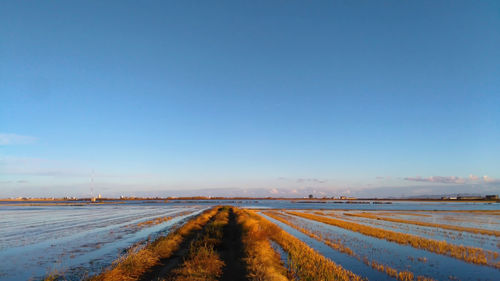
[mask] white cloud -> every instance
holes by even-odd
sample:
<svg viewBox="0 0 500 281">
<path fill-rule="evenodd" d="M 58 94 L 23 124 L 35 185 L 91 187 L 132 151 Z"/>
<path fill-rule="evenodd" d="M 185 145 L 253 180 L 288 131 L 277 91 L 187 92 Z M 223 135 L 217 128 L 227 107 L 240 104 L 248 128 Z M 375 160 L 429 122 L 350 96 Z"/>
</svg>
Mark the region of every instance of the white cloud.
<svg viewBox="0 0 500 281">
<path fill-rule="evenodd" d="M 469 176 L 469 180 L 474 181 L 480 180 L 479 179 L 479 177 L 475 175 L 471 174 Z"/>
<path fill-rule="evenodd" d="M 297 178 L 297 183 L 315 183 L 322 184 L 326 182 L 326 180 L 315 178 L 299 178 L 298 180 Z"/>
<path fill-rule="evenodd" d="M 498 179 L 492 178 L 486 175 L 485 175 L 481 178 L 483 179 L 485 183 L 496 183 L 500 182 L 500 179 Z"/>
<path fill-rule="evenodd" d="M 8 133 L 0 133 L 0 146 L 12 145 L 29 144 L 36 142 L 37 138 L 30 136 L 25 136 L 16 134 Z"/>
<path fill-rule="evenodd" d="M 434 183 L 455 184 L 469 184 L 492 183 L 496 183 L 500 182 L 499 179 L 492 178 L 486 175 L 481 177 L 471 174 L 467 177 L 449 176 L 442 176 L 420 177 L 421 176 L 413 177 L 407 177 L 403 179 L 409 181 L 424 182 Z"/>
<path fill-rule="evenodd" d="M 433 176 L 425 178 L 418 176 L 416 177 L 408 177 L 404 178 L 405 180 L 410 181 L 425 182 L 442 183 L 446 183 L 461 184 L 465 183 L 465 179 L 455 176 Z"/>
</svg>

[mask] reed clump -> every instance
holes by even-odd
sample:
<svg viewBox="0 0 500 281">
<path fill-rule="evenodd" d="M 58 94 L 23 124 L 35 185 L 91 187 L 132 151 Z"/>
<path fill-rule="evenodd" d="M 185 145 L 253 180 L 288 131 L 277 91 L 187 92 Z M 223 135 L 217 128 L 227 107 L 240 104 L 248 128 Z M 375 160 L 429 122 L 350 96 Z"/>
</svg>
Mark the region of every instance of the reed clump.
<svg viewBox="0 0 500 281">
<path fill-rule="evenodd" d="M 286 213 L 293 215 L 332 225 L 373 237 L 383 239 L 405 245 L 409 245 L 413 247 L 430 251 L 436 253 L 446 255 L 472 263 L 492 266 L 495 267 L 500 268 L 498 263 L 488 262 L 487 253 L 491 260 L 494 260 L 494 252 L 484 250 L 480 248 L 470 247 L 460 245 L 460 246 L 448 243 L 445 241 L 440 241 L 409 234 L 392 231 L 364 225 L 333 218 L 328 218 L 306 213 L 290 211 Z"/>
<path fill-rule="evenodd" d="M 425 222 L 420 221 L 408 220 L 378 216 L 364 212 L 362 213 L 343 213 L 347 216 L 368 218 L 370 219 L 387 221 L 392 222 L 417 225 L 422 226 L 439 228 L 452 230 L 459 231 L 463 231 L 472 233 L 481 234 L 499 237 L 500 235 L 500 231 L 475 228 L 452 225 L 441 224 Z"/>
<path fill-rule="evenodd" d="M 141 248 L 137 247 L 131 249 L 122 257 L 115 262 L 111 268 L 92 278 L 93 281 L 135 281 L 150 268 L 154 266 L 162 259 L 170 257 L 174 252 L 178 250 L 181 243 L 187 236 L 201 229 L 209 220 L 217 212 L 218 208 L 212 208 L 202 213 L 196 217 L 190 220 L 174 231 Z"/>
</svg>

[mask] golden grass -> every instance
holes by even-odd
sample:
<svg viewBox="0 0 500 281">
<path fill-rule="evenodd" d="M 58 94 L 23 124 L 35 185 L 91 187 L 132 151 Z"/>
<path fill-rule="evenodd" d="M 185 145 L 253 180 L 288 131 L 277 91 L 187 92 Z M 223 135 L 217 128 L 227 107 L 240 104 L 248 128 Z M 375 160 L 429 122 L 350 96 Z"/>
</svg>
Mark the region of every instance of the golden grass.
<svg viewBox="0 0 500 281">
<path fill-rule="evenodd" d="M 217 280 L 222 274 L 222 268 L 225 264 L 221 260 L 219 254 L 214 250 L 213 246 L 207 245 L 199 245 L 189 252 L 189 259 L 183 262 L 182 267 L 173 271 L 174 277 L 166 280 L 185 281 L 212 281 Z"/>
<path fill-rule="evenodd" d="M 278 253 L 274 250 L 270 244 L 269 237 L 268 228 L 263 227 L 259 220 L 255 216 L 251 216 L 248 212 L 236 208 L 235 213 L 237 217 L 237 223 L 242 226 L 243 233 L 242 238 L 245 254 L 245 260 L 247 267 L 248 275 L 248 279 L 252 281 L 288 281 L 287 274 L 287 269 L 283 266 Z"/>
<path fill-rule="evenodd" d="M 172 219 L 174 217 L 168 216 L 164 217 L 161 217 L 146 221 L 138 223 L 137 224 L 138 227 L 150 226 L 160 224 L 168 221 Z"/>
<path fill-rule="evenodd" d="M 391 212 L 381 212 L 377 214 L 384 215 L 403 215 L 408 216 L 425 217 L 432 217 L 432 215 L 426 214 L 414 213 L 400 212 L 395 211 Z"/>
<path fill-rule="evenodd" d="M 395 218 L 391 218 L 379 216 L 364 212 L 362 213 L 343 213 L 347 216 L 368 218 L 370 219 L 387 221 L 392 222 L 417 225 L 422 226 L 439 228 L 452 230 L 459 231 L 463 231 L 472 233 L 488 235 L 500 237 L 500 231 L 475 228 L 451 225 L 432 223 L 419 221 L 399 219 Z"/>
<path fill-rule="evenodd" d="M 500 263 L 494 263 L 493 261 L 498 254 L 494 252 L 481 249 L 482 248 L 469 247 L 461 245 L 460 246 L 448 243 L 445 241 L 440 241 L 409 234 L 392 231 L 346 221 L 338 219 L 323 217 L 311 214 L 289 211 L 287 213 L 304 218 L 332 225 L 360 233 L 366 235 L 405 245 L 409 245 L 413 247 L 444 255 L 446 255 L 472 263 L 492 266 L 495 267 L 500 268 Z"/>
<path fill-rule="evenodd" d="M 222 241 L 223 237 L 223 228 L 228 222 L 228 208 L 221 208 L 219 212 L 216 214 L 215 219 L 207 224 L 203 235 L 191 243 L 188 255 L 181 266 L 172 272 L 173 276 L 166 279 L 174 281 L 216 281 L 222 274 L 222 269 L 224 263 L 215 249 Z"/>
<path fill-rule="evenodd" d="M 171 220 L 172 219 L 176 217 L 183 216 L 188 214 L 192 212 L 190 211 L 184 211 L 179 213 L 178 213 L 173 216 L 168 216 L 160 217 L 146 221 L 138 223 L 134 225 L 129 225 L 132 226 L 141 227 L 157 225 Z"/>
<path fill-rule="evenodd" d="M 258 215 L 253 211 L 246 211 L 256 220 L 266 235 L 280 246 L 288 253 L 289 263 L 288 265 L 293 275 L 294 279 L 305 280 L 365 280 L 351 271 L 345 269 L 317 252 L 306 244 L 283 230 L 275 224 Z"/>
<path fill-rule="evenodd" d="M 415 277 L 413 273 L 409 271 L 403 270 L 405 271 L 399 271 L 389 266 L 378 263 L 375 261 L 371 261 L 371 262 L 365 259 L 364 263 L 379 271 L 384 272 L 388 275 L 401 281 L 411 281 L 415 280 L 420 281 L 434 281 L 435 279 L 423 276 L 417 276 Z"/>
<path fill-rule="evenodd" d="M 128 253 L 115 262 L 111 268 L 92 278 L 93 281 L 131 281 L 138 280 L 140 276 L 150 268 L 157 264 L 159 260 L 170 257 L 174 252 L 178 250 L 180 245 L 185 238 L 195 232 L 201 229 L 217 211 L 219 207 L 215 207 L 202 213 L 166 236 L 158 239 L 142 248 L 131 248 Z"/>
<path fill-rule="evenodd" d="M 285 224 L 307 235 L 312 238 L 322 242 L 334 249 L 343 253 L 345 253 L 352 256 L 355 256 L 354 252 L 348 247 L 345 246 L 339 242 L 324 238 L 318 233 L 314 233 L 307 229 L 301 227 L 294 224 L 282 217 L 272 212 L 263 212 L 264 214 Z"/>
<path fill-rule="evenodd" d="M 359 255 L 355 254 L 351 249 L 345 246 L 338 242 L 323 238 L 321 235 L 313 233 L 306 229 L 298 226 L 294 224 L 282 217 L 278 214 L 273 212 L 263 212 L 264 214 L 277 220 L 307 235 L 312 238 L 322 242 L 334 249 L 360 259 Z M 380 264 L 375 261 L 369 261 L 366 257 L 362 260 L 366 264 L 377 270 L 385 273 L 392 277 L 402 281 L 414 280 L 413 273 L 409 271 L 399 271 L 389 266 Z M 417 280 L 425 280 L 429 281 L 433 279 L 422 276 L 417 276 Z"/>
</svg>

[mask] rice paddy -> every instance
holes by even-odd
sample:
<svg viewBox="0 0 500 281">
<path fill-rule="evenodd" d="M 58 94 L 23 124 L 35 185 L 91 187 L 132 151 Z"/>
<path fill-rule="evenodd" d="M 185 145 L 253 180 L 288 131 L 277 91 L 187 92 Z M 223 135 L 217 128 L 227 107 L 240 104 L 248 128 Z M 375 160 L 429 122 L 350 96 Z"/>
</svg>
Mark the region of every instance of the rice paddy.
<svg viewBox="0 0 500 281">
<path fill-rule="evenodd" d="M 94 281 L 117 280 L 321 280 L 500 280 L 499 236 L 500 214 L 498 210 L 381 210 L 324 208 L 318 209 L 265 208 L 226 206 L 160 204 L 135 206 L 121 204 L 93 206 L 46 206 L 44 212 L 58 214 L 36 223 L 34 206 L 18 206 L 15 212 L 4 211 L 0 224 L 4 226 L 0 240 L 0 255 L 5 261 L 0 267 L 0 280 L 90 280 Z M 13 265 L 18 263 L 29 270 L 17 271 Z M 21 228 L 34 232 L 30 235 L 18 233 Z M 82 215 L 67 214 L 67 210 L 76 211 Z M 25 220 L 14 222 L 23 213 Z M 21 259 L 28 254 L 29 258 Z"/>
</svg>

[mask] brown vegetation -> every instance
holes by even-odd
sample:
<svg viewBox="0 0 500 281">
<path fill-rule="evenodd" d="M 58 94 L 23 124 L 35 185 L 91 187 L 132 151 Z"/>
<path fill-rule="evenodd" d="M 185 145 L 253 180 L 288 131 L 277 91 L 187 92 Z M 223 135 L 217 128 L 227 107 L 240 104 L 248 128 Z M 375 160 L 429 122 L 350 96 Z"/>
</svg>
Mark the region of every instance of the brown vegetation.
<svg viewBox="0 0 500 281">
<path fill-rule="evenodd" d="M 190 246 L 189 253 L 180 267 L 173 270 L 169 277 L 165 280 L 186 281 L 204 281 L 202 280 L 212 281 L 217 280 L 222 274 L 222 268 L 224 264 L 220 257 L 220 254 L 216 251 L 216 247 L 222 243 L 223 233 L 223 228 L 228 222 L 228 208 L 221 208 L 213 220 L 209 222 L 205 228 L 202 236 L 192 242 Z"/>
<path fill-rule="evenodd" d="M 272 212 L 263 212 L 264 214 L 285 224 L 307 235 L 312 238 L 322 242 L 334 249 L 352 256 L 355 256 L 354 252 L 348 247 L 345 246 L 339 242 L 324 238 L 321 234 L 317 233 L 313 233 L 313 232 L 309 230 L 296 225 L 292 223 L 276 213 Z"/>
<path fill-rule="evenodd" d="M 307 235 L 312 238 L 322 242 L 332 248 L 336 250 L 350 255 L 356 258 L 360 259 L 360 257 L 356 254 L 349 248 L 343 245 L 338 241 L 333 241 L 329 239 L 324 238 L 319 234 L 314 233 L 304 228 L 298 226 L 292 223 L 288 220 L 282 217 L 283 214 L 279 214 L 274 212 L 263 212 L 268 216 L 273 218 Z M 363 260 L 364 263 L 379 271 L 386 273 L 390 276 L 402 281 L 410 281 L 414 280 L 414 276 L 412 272 L 408 271 L 399 271 L 389 266 L 380 264 L 375 261 L 370 261 L 365 257 Z M 417 280 L 424 280 L 429 281 L 433 279 L 422 276 L 417 276 Z"/>
<path fill-rule="evenodd" d="M 414 247 L 430 251 L 436 253 L 446 255 L 472 263 L 487 265 L 500 268 L 500 263 L 494 263 L 493 261 L 498 254 L 494 252 L 481 249 L 482 248 L 469 247 L 460 245 L 460 246 L 448 243 L 445 241 L 440 241 L 409 234 L 392 231 L 364 225 L 333 218 L 329 218 L 306 213 L 289 211 L 288 213 L 297 216 L 332 225 L 339 227 L 366 235 Z"/>
<path fill-rule="evenodd" d="M 361 277 L 348 270 L 347 270 L 320 254 L 303 242 L 286 232 L 276 225 L 251 211 L 247 211 L 250 216 L 256 220 L 262 229 L 262 233 L 265 233 L 268 237 L 279 245 L 282 249 L 288 253 L 289 268 L 293 275 L 294 279 L 305 280 L 363 280 Z"/>
<path fill-rule="evenodd" d="M 108 269 L 101 274 L 92 278 L 93 281 L 110 281 L 162 280 L 174 281 L 229 280 L 276 281 L 301 280 L 363 280 L 363 278 L 333 262 L 278 226 L 252 210 L 245 210 L 232 207 L 215 207 L 200 214 L 174 230 L 167 235 L 143 246 L 138 246 L 131 249 Z M 500 263 L 495 264 L 491 261 L 497 258 L 496 253 L 478 248 L 460 246 L 449 244 L 445 241 L 439 241 L 342 220 L 337 217 L 325 217 L 325 212 L 317 211 L 313 214 L 294 211 L 277 212 L 273 211 L 263 211 L 265 215 L 288 225 L 312 238 L 322 242 L 334 249 L 359 259 L 369 266 L 401 281 L 428 281 L 433 279 L 422 276 L 415 276 L 412 272 L 405 270 L 400 271 L 388 266 L 358 255 L 342 244 L 340 240 L 332 240 L 324 237 L 322 232 L 311 230 L 292 219 L 304 218 L 332 225 L 367 235 L 453 257 L 472 263 L 484 264 L 500 268 Z M 138 226 L 155 225 L 169 220 L 173 217 L 162 217 L 137 224 Z M 280 255 L 274 248 L 278 248 L 287 255 L 285 265 Z M 45 280 L 55 279 L 53 274 Z M 424 258 L 418 258 L 420 262 L 425 262 Z"/>
<path fill-rule="evenodd" d="M 150 226 L 155 225 L 166 222 L 172 219 L 174 217 L 168 216 L 164 217 L 161 217 L 146 221 L 138 223 L 137 224 L 138 227 Z"/>
<path fill-rule="evenodd" d="M 500 231 L 475 228 L 452 225 L 441 224 L 425 222 L 420 221 L 408 220 L 378 216 L 374 214 L 370 214 L 366 212 L 361 213 L 343 213 L 347 216 L 368 218 L 370 219 L 387 221 L 392 222 L 417 225 L 422 226 L 439 228 L 453 230 L 458 231 L 462 231 L 480 234 L 495 236 L 500 237 Z"/>
<path fill-rule="evenodd" d="M 178 249 L 180 244 L 186 237 L 194 232 L 200 230 L 208 222 L 210 218 L 214 216 L 218 208 L 212 208 L 195 217 L 179 228 L 164 237 L 158 239 L 152 243 L 140 248 L 133 248 L 124 256 L 114 263 L 112 267 L 101 274 L 92 278 L 93 281 L 117 281 L 121 280 L 126 281 L 138 280 L 143 273 L 158 263 L 160 259 L 164 259 L 169 257 Z"/>
<path fill-rule="evenodd" d="M 278 254 L 272 247 L 269 240 L 270 233 L 268 231 L 271 229 L 263 227 L 259 219 L 245 211 L 238 209 L 236 211 L 238 224 L 242 225 L 243 233 L 242 239 L 245 253 L 245 261 L 247 265 L 248 276 L 251 281 L 287 281 L 287 270 L 283 265 Z"/>
</svg>

